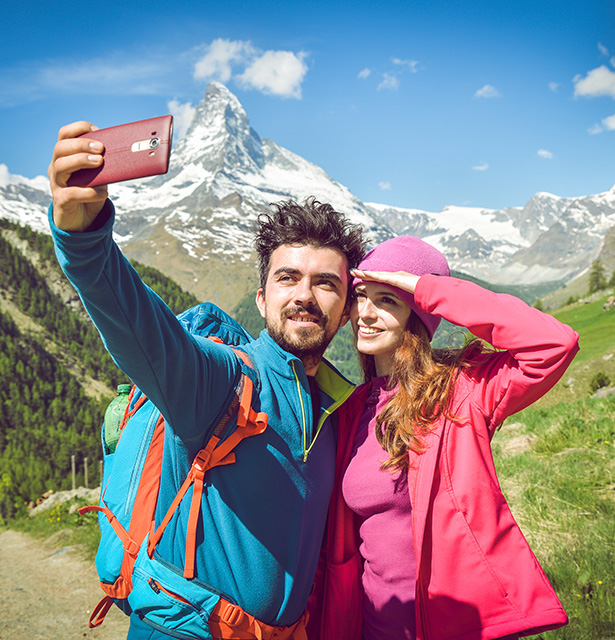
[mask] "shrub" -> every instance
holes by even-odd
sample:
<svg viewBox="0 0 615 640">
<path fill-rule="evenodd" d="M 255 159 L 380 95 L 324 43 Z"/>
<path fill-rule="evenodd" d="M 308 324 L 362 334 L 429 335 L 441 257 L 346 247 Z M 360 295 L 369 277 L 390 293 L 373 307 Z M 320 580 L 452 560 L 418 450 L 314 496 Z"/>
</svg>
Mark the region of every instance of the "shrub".
<svg viewBox="0 0 615 640">
<path fill-rule="evenodd" d="M 598 371 L 591 379 L 589 383 L 589 388 L 591 394 L 595 393 L 598 389 L 610 386 L 611 382 L 610 378 L 602 371 Z"/>
</svg>

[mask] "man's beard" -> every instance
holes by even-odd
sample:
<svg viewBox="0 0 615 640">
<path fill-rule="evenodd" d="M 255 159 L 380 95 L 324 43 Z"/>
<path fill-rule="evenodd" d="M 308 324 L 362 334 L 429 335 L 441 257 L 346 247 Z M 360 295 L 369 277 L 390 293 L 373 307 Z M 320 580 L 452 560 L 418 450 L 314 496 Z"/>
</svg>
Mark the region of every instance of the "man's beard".
<svg viewBox="0 0 615 640">
<path fill-rule="evenodd" d="M 281 316 L 276 322 L 272 322 L 271 318 L 265 317 L 265 328 L 276 343 L 284 350 L 300 359 L 307 369 L 319 362 L 337 330 L 336 326 L 333 330 L 329 325 L 329 318 L 316 308 L 295 306 L 282 311 Z M 293 333 L 285 332 L 285 323 L 289 315 L 306 312 L 315 317 L 320 329 L 309 327 L 304 329 L 297 327 Z"/>
</svg>

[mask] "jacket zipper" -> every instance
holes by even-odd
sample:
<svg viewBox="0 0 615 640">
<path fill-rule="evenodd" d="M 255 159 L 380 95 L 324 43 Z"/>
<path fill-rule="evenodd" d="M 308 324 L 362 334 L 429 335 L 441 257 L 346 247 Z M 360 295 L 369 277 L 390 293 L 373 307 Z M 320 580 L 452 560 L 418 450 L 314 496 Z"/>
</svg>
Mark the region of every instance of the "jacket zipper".
<svg viewBox="0 0 615 640">
<path fill-rule="evenodd" d="M 309 449 L 307 447 L 307 433 L 306 418 L 305 409 L 300 382 L 297 374 L 294 361 L 291 361 L 291 365 L 295 377 L 301 409 L 302 414 L 303 436 L 303 462 L 306 462 L 309 453 Z M 318 433 L 318 431 L 315 436 L 314 441 Z"/>
<path fill-rule="evenodd" d="M 308 447 L 307 441 L 307 435 L 306 416 L 301 387 L 295 367 L 295 362 L 291 360 L 291 364 L 295 378 L 302 412 L 303 430 L 303 462 L 306 462 L 309 454 L 313 447 L 326 419 L 336 411 L 348 398 L 354 390 L 354 386 L 350 386 L 343 396 L 341 397 L 329 407 L 323 410 L 323 414 L 320 418 L 316 432 L 312 441 Z"/>
</svg>

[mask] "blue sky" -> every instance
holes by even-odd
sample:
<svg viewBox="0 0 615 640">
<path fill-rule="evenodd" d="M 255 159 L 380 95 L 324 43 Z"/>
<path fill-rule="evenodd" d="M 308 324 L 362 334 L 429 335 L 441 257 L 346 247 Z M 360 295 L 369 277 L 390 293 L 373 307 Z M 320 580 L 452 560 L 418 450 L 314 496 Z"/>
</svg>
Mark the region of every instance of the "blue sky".
<svg viewBox="0 0 615 640">
<path fill-rule="evenodd" d="M 45 173 L 60 125 L 82 118 L 102 127 L 174 112 L 178 132 L 212 79 L 222 81 L 239 97 L 255 131 L 322 167 L 362 200 L 436 211 L 449 204 L 497 208 L 522 205 L 539 190 L 569 197 L 603 192 L 615 185 L 615 0 L 459 1 L 422 0 L 354 2 L 211 1 L 33 2 L 2 2 L 3 26 L 0 41 L 0 161 L 13 174 L 31 177 Z"/>
</svg>

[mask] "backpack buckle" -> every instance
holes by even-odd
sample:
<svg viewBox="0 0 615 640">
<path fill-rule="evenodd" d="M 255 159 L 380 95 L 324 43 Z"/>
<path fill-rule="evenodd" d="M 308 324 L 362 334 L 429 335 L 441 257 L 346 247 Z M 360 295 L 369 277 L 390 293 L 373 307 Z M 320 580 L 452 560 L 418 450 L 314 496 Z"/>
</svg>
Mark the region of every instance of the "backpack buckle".
<svg viewBox="0 0 615 640">
<path fill-rule="evenodd" d="M 192 474 L 194 478 L 199 480 L 203 479 L 205 474 L 208 469 L 212 454 L 212 451 L 208 449 L 202 449 L 196 456 L 192 464 Z"/>
<path fill-rule="evenodd" d="M 221 617 L 225 623 L 232 627 L 234 627 L 240 624 L 245 614 L 243 610 L 239 607 L 230 603 L 225 603 L 227 605 L 221 613 Z"/>
</svg>

